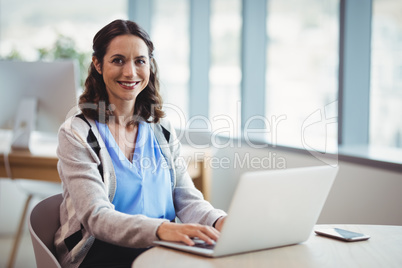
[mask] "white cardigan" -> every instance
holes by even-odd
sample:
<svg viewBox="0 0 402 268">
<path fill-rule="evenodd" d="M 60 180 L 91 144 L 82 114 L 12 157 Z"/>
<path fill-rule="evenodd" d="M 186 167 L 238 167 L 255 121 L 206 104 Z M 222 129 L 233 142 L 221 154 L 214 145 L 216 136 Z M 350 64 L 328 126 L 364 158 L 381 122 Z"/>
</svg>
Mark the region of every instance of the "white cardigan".
<svg viewBox="0 0 402 268">
<path fill-rule="evenodd" d="M 94 121 L 89 119 L 85 122 L 82 118 L 74 116 L 65 122 L 60 128 L 58 137 L 59 141 L 57 153 L 59 159 L 58 170 L 63 186 L 63 193 L 64 199 L 60 207 L 60 220 L 61 226 L 55 235 L 55 243 L 57 258 L 63 267 L 78 267 L 85 257 L 96 238 L 103 241 L 125 247 L 142 248 L 150 247 L 153 241 L 157 240 L 156 231 L 160 224 L 167 220 L 149 218 L 143 215 L 130 215 L 115 211 L 112 202 L 116 188 L 116 178 L 111 159 Z M 179 161 L 180 151 L 180 144 L 169 121 L 162 119 L 160 123 L 151 125 L 164 156 L 169 166 L 171 175 L 173 200 L 177 217 L 184 223 L 198 223 L 211 226 L 220 217 L 226 215 L 223 211 L 213 208 L 196 188 L 187 172 L 184 161 Z M 98 153 L 93 150 L 88 142 L 94 140 L 89 139 L 91 129 L 100 149 Z M 102 177 L 98 168 L 100 164 L 104 175 Z"/>
</svg>

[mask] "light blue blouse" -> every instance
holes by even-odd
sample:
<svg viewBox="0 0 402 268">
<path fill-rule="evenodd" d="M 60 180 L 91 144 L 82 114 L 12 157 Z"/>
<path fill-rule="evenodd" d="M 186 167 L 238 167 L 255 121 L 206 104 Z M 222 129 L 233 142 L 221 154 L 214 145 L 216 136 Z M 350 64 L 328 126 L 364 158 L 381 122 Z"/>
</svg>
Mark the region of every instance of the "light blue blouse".
<svg viewBox="0 0 402 268">
<path fill-rule="evenodd" d="M 144 122 L 140 122 L 138 126 L 138 131 L 132 163 L 128 160 L 120 149 L 109 129 L 107 125 L 102 123 L 96 122 L 97 127 L 111 157 L 115 171 L 117 183 L 115 196 L 112 202 L 115 206 L 115 210 L 132 215 L 141 214 L 153 218 L 162 218 L 172 220 L 175 218 L 175 211 L 173 203 L 171 188 L 171 182 L 169 169 L 153 131 L 148 123 Z"/>
</svg>

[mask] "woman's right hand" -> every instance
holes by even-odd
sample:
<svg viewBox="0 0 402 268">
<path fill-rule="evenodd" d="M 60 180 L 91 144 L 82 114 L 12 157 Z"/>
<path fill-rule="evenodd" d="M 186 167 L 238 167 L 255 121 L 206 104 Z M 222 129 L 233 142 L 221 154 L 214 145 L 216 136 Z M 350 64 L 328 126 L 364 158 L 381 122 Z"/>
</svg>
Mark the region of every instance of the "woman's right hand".
<svg viewBox="0 0 402 268">
<path fill-rule="evenodd" d="M 220 232 L 214 228 L 209 226 L 197 224 L 181 224 L 169 222 L 164 222 L 158 227 L 157 231 L 157 235 L 160 240 L 170 241 L 177 242 L 182 242 L 193 247 L 194 243 L 191 238 L 197 237 L 199 239 L 204 241 L 209 244 L 212 244 L 219 238 Z"/>
</svg>

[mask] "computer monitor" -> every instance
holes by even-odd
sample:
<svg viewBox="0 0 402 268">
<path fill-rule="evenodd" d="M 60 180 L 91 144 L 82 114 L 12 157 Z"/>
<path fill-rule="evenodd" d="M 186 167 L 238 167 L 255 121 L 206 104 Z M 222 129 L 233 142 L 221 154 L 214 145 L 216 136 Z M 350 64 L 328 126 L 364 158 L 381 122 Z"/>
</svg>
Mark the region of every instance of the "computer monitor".
<svg viewBox="0 0 402 268">
<path fill-rule="evenodd" d="M 0 123 L 0 129 L 14 129 L 15 133 L 16 121 L 18 117 L 30 117 L 29 120 L 33 121 L 33 130 L 49 133 L 56 133 L 61 125 L 77 106 L 77 94 L 79 86 L 79 78 L 78 65 L 75 61 L 70 60 L 43 62 L 0 61 L 0 98 L 1 102 Z M 31 113 L 30 109 L 36 110 L 36 115 Z"/>
</svg>

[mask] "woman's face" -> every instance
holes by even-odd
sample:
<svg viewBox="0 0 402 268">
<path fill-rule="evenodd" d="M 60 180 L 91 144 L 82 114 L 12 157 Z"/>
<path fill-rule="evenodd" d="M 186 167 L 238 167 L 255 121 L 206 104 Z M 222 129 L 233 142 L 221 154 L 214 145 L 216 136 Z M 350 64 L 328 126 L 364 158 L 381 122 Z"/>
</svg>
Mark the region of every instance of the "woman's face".
<svg viewBox="0 0 402 268">
<path fill-rule="evenodd" d="M 133 102 L 129 105 L 134 105 L 135 100 L 138 95 L 148 84 L 150 75 L 150 62 L 148 49 L 144 41 L 139 37 L 132 35 L 122 35 L 114 38 L 110 43 L 106 53 L 103 59 L 103 66 L 101 67 L 99 62 L 94 56 L 93 61 L 98 72 L 103 75 L 103 79 L 105 83 L 110 103 L 117 105 L 121 104 L 123 102 Z"/>
</svg>

